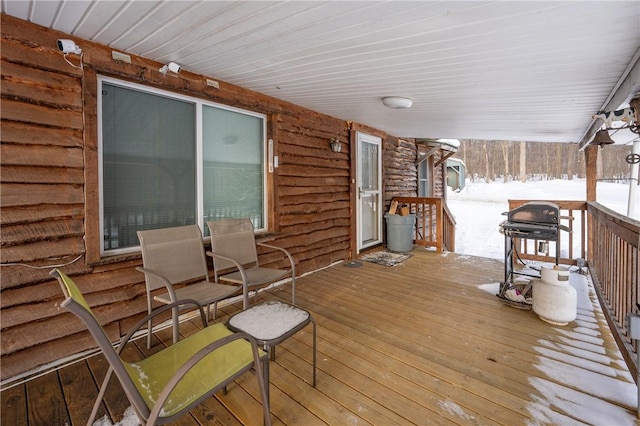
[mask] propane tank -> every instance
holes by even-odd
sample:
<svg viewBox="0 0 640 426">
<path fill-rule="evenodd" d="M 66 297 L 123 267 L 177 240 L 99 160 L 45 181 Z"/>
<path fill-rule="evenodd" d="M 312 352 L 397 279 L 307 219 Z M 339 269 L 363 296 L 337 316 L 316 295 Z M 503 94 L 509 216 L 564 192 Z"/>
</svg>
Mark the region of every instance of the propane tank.
<svg viewBox="0 0 640 426">
<path fill-rule="evenodd" d="M 544 321 L 556 325 L 566 325 L 570 322 L 575 320 L 577 316 L 577 292 L 575 288 L 569 284 L 569 271 L 556 265 L 551 268 L 542 266 L 541 271 L 541 279 L 534 280 L 532 293 L 533 297 L 532 310 Z"/>
</svg>

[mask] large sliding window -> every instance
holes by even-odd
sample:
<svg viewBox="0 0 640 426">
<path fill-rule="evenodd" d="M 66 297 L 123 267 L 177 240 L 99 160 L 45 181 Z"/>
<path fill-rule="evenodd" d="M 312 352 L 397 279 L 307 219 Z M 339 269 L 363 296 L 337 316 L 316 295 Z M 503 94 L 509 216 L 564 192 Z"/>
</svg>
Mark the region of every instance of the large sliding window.
<svg viewBox="0 0 640 426">
<path fill-rule="evenodd" d="M 163 228 L 197 223 L 208 234 L 206 220 L 249 216 L 257 229 L 266 229 L 265 139 L 266 119 L 264 115 L 244 111 L 102 77 L 99 81 L 99 140 L 101 254 L 114 254 L 133 251 L 139 247 L 136 230 Z"/>
</svg>

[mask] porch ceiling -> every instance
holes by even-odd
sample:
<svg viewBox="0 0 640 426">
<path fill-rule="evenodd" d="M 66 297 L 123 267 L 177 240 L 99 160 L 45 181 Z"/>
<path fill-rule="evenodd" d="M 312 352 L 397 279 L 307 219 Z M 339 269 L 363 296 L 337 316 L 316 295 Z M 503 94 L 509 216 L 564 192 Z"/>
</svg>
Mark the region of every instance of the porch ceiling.
<svg viewBox="0 0 640 426">
<path fill-rule="evenodd" d="M 224 1 L 15 1 L 1 1 L 3 13 L 164 63 L 175 60 L 184 69 L 276 97 L 338 118 L 359 122 L 401 137 L 580 142 L 591 135 L 592 115 L 599 110 L 615 110 L 640 92 L 640 1 L 541 1 L 521 2 L 469 1 L 296 1 L 290 2 Z M 392 110 L 381 105 L 382 96 L 408 96 L 415 101 L 409 110 Z M 621 143 L 633 136 L 616 135 Z"/>
</svg>

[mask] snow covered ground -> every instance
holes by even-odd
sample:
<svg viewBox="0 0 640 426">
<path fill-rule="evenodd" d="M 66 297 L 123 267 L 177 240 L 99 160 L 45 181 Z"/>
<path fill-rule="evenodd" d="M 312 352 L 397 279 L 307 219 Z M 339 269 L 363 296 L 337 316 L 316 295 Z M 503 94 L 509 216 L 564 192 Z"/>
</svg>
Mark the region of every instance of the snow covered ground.
<svg viewBox="0 0 640 426">
<path fill-rule="evenodd" d="M 517 182 L 493 182 L 488 184 L 483 182 L 467 182 L 465 188 L 459 192 L 454 192 L 449 189 L 447 203 L 456 220 L 456 252 L 464 254 L 500 259 L 504 259 L 504 236 L 499 233 L 499 224 L 507 218 L 501 213 L 509 211 L 508 199 L 547 200 L 586 200 L 586 183 L 584 179 L 574 179 L 572 180 L 553 180 L 523 183 Z M 629 186 L 624 184 L 597 182 L 597 202 L 619 213 L 626 215 Z"/>
<path fill-rule="evenodd" d="M 597 355 L 603 341 L 597 330 L 589 328 L 596 321 L 606 325 L 601 309 L 593 302 L 597 300 L 592 286 L 585 276 L 572 274 L 572 284 L 578 292 L 578 319 L 565 328 L 566 336 L 573 345 L 566 345 L 565 350 L 575 351 L 575 355 L 564 355 L 560 362 L 551 361 L 550 342 L 541 339 L 541 346 L 533 349 L 543 355 L 535 367 L 546 373 L 548 377 L 570 377 L 578 389 L 587 389 L 594 395 L 603 395 L 602 400 L 558 385 L 551 381 L 538 378 L 531 379 L 531 384 L 539 390 L 541 396 L 534 396 L 524 409 L 531 415 L 530 425 L 549 424 L 561 424 L 551 406 L 556 406 L 587 424 L 616 425 L 636 425 L 635 416 L 621 406 L 635 407 L 637 389 L 626 369 L 621 354 L 617 351 L 609 357 Z M 449 191 L 447 203 L 456 220 L 456 252 L 504 260 L 504 237 L 499 231 L 499 224 L 507 218 L 502 213 L 508 211 L 508 199 L 553 200 L 586 200 L 586 183 L 583 179 L 575 180 L 558 180 L 522 183 L 518 182 L 499 183 L 470 183 L 460 192 Z M 598 182 L 597 189 L 597 202 L 623 215 L 627 214 L 628 185 Z M 584 333 L 592 333 L 595 345 L 591 348 L 572 347 L 575 343 L 584 340 Z M 478 286 L 483 290 L 495 295 L 498 291 L 499 282 Z M 602 375 L 590 370 L 602 363 Z M 618 380 L 617 375 L 626 375 L 627 384 Z M 605 397 L 610 400 L 617 401 L 620 405 L 605 401 Z M 589 363 L 590 368 L 582 368 L 583 363 Z M 583 416 L 588 413 L 589 419 Z"/>
</svg>

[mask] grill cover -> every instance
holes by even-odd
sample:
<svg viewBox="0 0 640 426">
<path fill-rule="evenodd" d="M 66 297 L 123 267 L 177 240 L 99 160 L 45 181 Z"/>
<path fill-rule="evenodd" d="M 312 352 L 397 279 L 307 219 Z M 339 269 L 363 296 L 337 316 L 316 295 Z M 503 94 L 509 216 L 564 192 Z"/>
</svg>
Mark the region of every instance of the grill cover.
<svg viewBox="0 0 640 426">
<path fill-rule="evenodd" d="M 559 208 L 556 204 L 549 202 L 529 202 L 504 214 L 508 215 L 508 220 L 501 223 L 501 231 L 507 235 L 516 238 L 526 238 L 531 239 L 557 241 L 559 230 L 565 228 L 559 224 L 560 217 L 559 212 Z"/>
<path fill-rule="evenodd" d="M 550 202 L 529 202 L 508 212 L 508 222 L 527 224 L 532 224 L 552 226 L 558 225 L 559 221 L 559 206 Z"/>
</svg>

